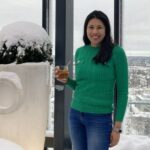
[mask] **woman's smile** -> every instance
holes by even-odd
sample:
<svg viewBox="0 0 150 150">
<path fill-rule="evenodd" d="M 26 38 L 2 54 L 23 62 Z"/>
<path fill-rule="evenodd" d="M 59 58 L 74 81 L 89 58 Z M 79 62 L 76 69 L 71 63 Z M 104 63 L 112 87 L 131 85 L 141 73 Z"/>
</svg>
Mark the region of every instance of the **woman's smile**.
<svg viewBox="0 0 150 150">
<path fill-rule="evenodd" d="M 96 46 L 100 45 L 100 44 L 104 38 L 105 36 L 105 27 L 102 21 L 98 19 L 94 18 L 90 20 L 87 26 L 87 34 L 88 38 L 90 41 L 92 46 Z"/>
</svg>

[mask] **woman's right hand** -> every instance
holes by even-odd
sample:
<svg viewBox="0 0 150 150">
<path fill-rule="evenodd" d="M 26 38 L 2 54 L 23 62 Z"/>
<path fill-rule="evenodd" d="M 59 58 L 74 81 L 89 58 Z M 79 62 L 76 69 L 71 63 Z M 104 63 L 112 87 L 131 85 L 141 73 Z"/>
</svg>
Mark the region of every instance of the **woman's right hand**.
<svg viewBox="0 0 150 150">
<path fill-rule="evenodd" d="M 60 78 L 61 70 L 60 72 L 60 67 L 58 66 L 55 67 L 55 73 L 54 71 L 55 77 L 56 79 L 61 82 L 65 84 L 66 83 L 67 83 L 69 76 L 69 71 L 67 69 L 67 76 L 63 77 L 65 78 Z"/>
</svg>

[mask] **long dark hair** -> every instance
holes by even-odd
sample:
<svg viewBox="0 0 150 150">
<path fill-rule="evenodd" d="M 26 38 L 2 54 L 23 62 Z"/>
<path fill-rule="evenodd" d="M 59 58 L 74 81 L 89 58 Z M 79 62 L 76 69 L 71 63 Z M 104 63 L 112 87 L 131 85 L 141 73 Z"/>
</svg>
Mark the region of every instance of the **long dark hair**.
<svg viewBox="0 0 150 150">
<path fill-rule="evenodd" d="M 84 29 L 83 40 L 85 45 L 90 45 L 91 43 L 87 36 L 87 26 L 90 20 L 94 18 L 98 19 L 102 21 L 105 27 L 105 36 L 103 40 L 100 44 L 100 51 L 98 53 L 93 59 L 97 65 L 97 63 L 100 63 L 105 64 L 110 59 L 112 54 L 112 50 L 114 46 L 114 44 L 111 36 L 111 32 L 110 23 L 108 18 L 106 14 L 105 15 L 102 11 L 98 11 L 96 10 L 92 12 L 87 16 L 87 17 L 84 24 Z"/>
</svg>

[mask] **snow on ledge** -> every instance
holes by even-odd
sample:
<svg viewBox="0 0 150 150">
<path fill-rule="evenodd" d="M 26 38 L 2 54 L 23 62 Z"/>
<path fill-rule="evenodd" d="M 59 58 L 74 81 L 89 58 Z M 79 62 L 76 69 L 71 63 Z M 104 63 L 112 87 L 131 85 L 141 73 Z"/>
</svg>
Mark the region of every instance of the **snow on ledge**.
<svg viewBox="0 0 150 150">
<path fill-rule="evenodd" d="M 120 141 L 119 141 L 118 145 L 112 148 L 109 149 L 111 150 L 150 150 L 150 138 L 146 136 L 136 135 L 121 135 Z"/>
<path fill-rule="evenodd" d="M 21 146 L 14 143 L 8 140 L 4 139 L 1 139 L 0 137 L 0 149 L 3 150 L 24 150 Z"/>
</svg>

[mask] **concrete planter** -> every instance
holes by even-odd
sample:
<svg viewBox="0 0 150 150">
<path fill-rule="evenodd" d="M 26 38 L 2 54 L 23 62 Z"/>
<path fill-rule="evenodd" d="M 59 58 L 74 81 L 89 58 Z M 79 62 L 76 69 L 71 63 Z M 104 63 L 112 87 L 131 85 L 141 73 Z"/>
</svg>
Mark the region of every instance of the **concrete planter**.
<svg viewBox="0 0 150 150">
<path fill-rule="evenodd" d="M 18 65 L 12 64 L 4 65 L 0 65 L 0 125 L 0 138 L 6 139 L 19 145 L 25 150 L 43 150 L 45 137 L 45 132 L 47 125 L 48 116 L 49 94 L 49 80 L 50 74 L 49 67 L 50 67 L 48 63 L 26 63 Z"/>
</svg>

